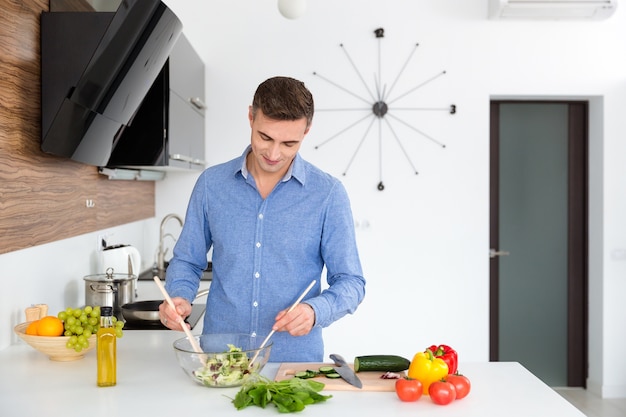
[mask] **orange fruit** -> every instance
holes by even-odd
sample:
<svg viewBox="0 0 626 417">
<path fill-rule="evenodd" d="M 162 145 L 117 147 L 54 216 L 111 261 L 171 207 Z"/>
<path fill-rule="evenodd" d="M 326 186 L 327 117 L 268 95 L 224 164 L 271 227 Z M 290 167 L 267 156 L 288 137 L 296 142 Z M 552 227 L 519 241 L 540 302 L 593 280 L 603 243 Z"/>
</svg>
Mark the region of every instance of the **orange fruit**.
<svg viewBox="0 0 626 417">
<path fill-rule="evenodd" d="M 40 319 L 37 327 L 37 335 L 42 336 L 61 336 L 64 332 L 64 326 L 62 321 L 58 317 L 52 316 L 47 316 Z"/>
<path fill-rule="evenodd" d="M 34 320 L 36 321 L 32 321 L 27 327 L 25 331 L 26 334 L 29 335 L 35 335 L 35 337 L 38 333 L 37 332 L 38 328 L 39 320 Z"/>
</svg>

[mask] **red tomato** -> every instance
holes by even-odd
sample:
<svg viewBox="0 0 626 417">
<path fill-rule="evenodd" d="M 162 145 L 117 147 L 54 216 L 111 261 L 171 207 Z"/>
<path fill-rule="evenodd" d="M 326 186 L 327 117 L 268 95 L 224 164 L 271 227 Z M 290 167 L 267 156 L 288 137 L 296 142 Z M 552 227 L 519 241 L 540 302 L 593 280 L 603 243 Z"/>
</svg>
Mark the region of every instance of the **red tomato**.
<svg viewBox="0 0 626 417">
<path fill-rule="evenodd" d="M 446 380 L 454 386 L 456 391 L 456 400 L 461 399 L 465 397 L 469 394 L 471 388 L 471 384 L 469 380 L 466 376 L 457 373 L 455 374 L 451 374 L 447 375 Z"/>
<path fill-rule="evenodd" d="M 431 398 L 433 402 L 439 405 L 447 405 L 455 400 L 456 396 L 455 386 L 449 382 L 440 380 L 435 382 L 431 384 L 428 391 Z"/>
<path fill-rule="evenodd" d="M 422 396 L 423 390 L 422 382 L 416 379 L 404 378 L 400 379 L 396 380 L 395 386 L 395 390 L 397 395 L 400 400 L 408 402 L 413 402 L 418 400 Z"/>
</svg>

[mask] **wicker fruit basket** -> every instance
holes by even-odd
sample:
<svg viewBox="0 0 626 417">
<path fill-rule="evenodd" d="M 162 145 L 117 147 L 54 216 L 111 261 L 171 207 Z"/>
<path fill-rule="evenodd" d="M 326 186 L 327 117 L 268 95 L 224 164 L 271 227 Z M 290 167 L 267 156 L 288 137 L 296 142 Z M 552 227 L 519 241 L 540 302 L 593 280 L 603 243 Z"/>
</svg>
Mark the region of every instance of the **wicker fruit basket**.
<svg viewBox="0 0 626 417">
<path fill-rule="evenodd" d="M 85 355 L 96 347 L 96 335 L 91 335 L 89 339 L 89 346 L 78 353 L 73 349 L 68 348 L 66 345 L 69 338 L 68 336 L 49 337 L 43 336 L 27 335 L 25 332 L 30 322 L 26 322 L 17 325 L 14 329 L 15 333 L 23 340 L 32 347 L 48 356 L 50 360 L 57 361 L 72 361 L 82 359 Z"/>
</svg>

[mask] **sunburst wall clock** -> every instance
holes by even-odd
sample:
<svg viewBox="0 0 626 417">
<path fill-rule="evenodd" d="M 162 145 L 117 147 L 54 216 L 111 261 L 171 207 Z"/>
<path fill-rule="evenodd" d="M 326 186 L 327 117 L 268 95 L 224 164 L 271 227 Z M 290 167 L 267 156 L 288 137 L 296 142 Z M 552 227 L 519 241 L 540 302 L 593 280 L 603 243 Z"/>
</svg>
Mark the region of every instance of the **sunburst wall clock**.
<svg viewBox="0 0 626 417">
<path fill-rule="evenodd" d="M 445 70 L 421 81 L 406 91 L 394 95 L 394 89 L 406 69 L 419 45 L 416 43 L 389 88 L 383 82 L 381 74 L 381 42 L 384 37 L 384 28 L 379 28 L 373 31 L 378 44 L 378 70 L 374 75 L 374 87 L 369 86 L 358 69 L 344 45 L 340 44 L 345 56 L 368 95 L 364 97 L 362 92 L 352 91 L 316 71 L 313 74 L 331 85 L 365 103 L 366 107 L 343 108 L 337 109 L 316 109 L 316 111 L 365 111 L 366 115 L 351 121 L 348 125 L 319 144 L 315 146 L 315 150 L 325 146 L 351 129 L 363 124 L 365 129 L 342 175 L 346 176 L 350 167 L 375 123 L 378 122 L 379 176 L 378 190 L 383 191 L 385 187 L 383 181 L 383 126 L 385 126 L 404 155 L 413 172 L 417 175 L 418 171 L 393 126 L 398 124 L 407 127 L 420 137 L 428 140 L 440 147 L 445 149 L 446 145 L 413 125 L 408 121 L 396 114 L 403 111 L 414 112 L 446 111 L 453 116 L 456 112 L 456 105 L 452 104 L 447 107 L 398 107 L 393 105 L 399 100 L 409 95 L 446 74 Z"/>
</svg>

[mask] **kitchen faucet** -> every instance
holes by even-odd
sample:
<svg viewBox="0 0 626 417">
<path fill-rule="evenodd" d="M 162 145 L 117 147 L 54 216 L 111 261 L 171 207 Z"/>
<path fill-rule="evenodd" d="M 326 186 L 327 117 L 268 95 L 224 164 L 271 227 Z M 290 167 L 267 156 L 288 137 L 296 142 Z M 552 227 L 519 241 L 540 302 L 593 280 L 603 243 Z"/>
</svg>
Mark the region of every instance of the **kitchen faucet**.
<svg viewBox="0 0 626 417">
<path fill-rule="evenodd" d="M 174 214 L 167 214 L 162 220 L 160 226 L 159 245 L 157 261 L 157 267 L 160 271 L 165 269 L 165 261 L 164 259 L 166 251 L 163 246 L 164 240 L 166 235 L 164 235 L 164 229 L 167 222 L 172 219 L 176 219 L 179 223 L 182 228 L 183 224 L 183 220 L 178 215 Z M 167 234 L 170 236 L 172 234 Z"/>
</svg>

